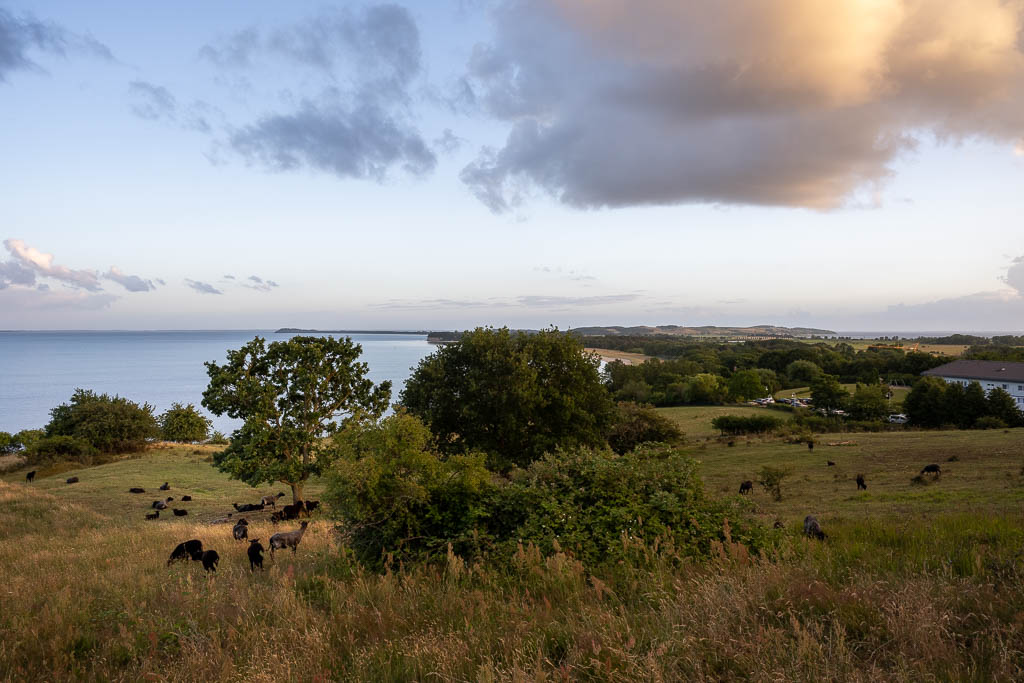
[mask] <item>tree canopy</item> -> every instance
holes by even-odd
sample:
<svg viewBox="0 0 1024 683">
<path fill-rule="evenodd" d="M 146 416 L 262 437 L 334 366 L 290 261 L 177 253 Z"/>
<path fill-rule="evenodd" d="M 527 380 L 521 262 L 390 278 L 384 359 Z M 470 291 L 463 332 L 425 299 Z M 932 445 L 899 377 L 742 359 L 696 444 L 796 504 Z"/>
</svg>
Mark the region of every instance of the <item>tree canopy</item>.
<svg viewBox="0 0 1024 683">
<path fill-rule="evenodd" d="M 268 344 L 259 336 L 240 349 L 228 351 L 226 363 L 206 362 L 210 383 L 204 392 L 202 404 L 213 413 L 243 420 L 243 425 L 234 431 L 229 447 L 214 456 L 214 463 L 220 469 L 253 486 L 278 481 L 290 486 L 295 500 L 301 500 L 303 487 L 309 476 L 322 473 L 334 456 L 329 438 L 348 422 L 377 419 L 385 412 L 390 398 L 391 384 L 385 381 L 376 386 L 367 378 L 368 366 L 358 361 L 362 348 L 347 338 L 297 336 Z"/>
<path fill-rule="evenodd" d="M 480 451 L 487 453 L 489 466 L 501 470 L 523 466 L 558 448 L 604 445 L 612 417 L 612 400 L 600 380 L 598 358 L 585 352 L 578 338 L 553 329 L 530 334 L 503 329 L 479 328 L 463 335 L 459 341 L 442 347 L 419 363 L 406 385 L 399 402 L 427 424 L 436 438 L 439 451 L 450 454 Z"/>
<path fill-rule="evenodd" d="M 153 414 L 153 407 L 147 403 L 140 405 L 123 397 L 97 394 L 90 390 L 76 389 L 68 403 L 64 403 L 50 410 L 51 418 L 45 429 L 45 437 L 65 436 L 80 439 L 102 453 L 123 453 L 141 448 L 148 439 L 156 438 L 159 434 L 158 426 Z"/>
<path fill-rule="evenodd" d="M 207 439 L 211 425 L 210 419 L 200 413 L 193 404 L 184 405 L 175 402 L 170 408 L 158 417 L 162 439 L 175 442 L 194 442 L 203 441 Z"/>
</svg>

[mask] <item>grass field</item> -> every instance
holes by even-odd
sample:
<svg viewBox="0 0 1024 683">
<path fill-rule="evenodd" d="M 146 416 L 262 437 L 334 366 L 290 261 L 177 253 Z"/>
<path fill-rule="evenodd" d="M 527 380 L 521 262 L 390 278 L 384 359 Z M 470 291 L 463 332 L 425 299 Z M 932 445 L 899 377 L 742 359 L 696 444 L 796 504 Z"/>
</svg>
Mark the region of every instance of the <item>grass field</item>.
<svg viewBox="0 0 1024 683">
<path fill-rule="evenodd" d="M 777 400 L 784 398 L 810 398 L 811 394 L 811 387 L 798 387 L 800 388 L 784 389 L 777 392 L 772 396 Z M 898 387 L 891 387 L 893 396 L 890 402 L 893 412 L 898 412 L 905 398 L 910 391 L 909 387 Z M 856 383 L 848 384 L 841 385 L 851 396 L 856 390 Z"/>
<path fill-rule="evenodd" d="M 731 406 L 682 406 L 658 408 L 657 411 L 677 424 L 687 437 L 697 439 L 718 436 L 719 432 L 711 426 L 711 422 L 714 418 L 724 415 L 750 416 L 755 415 L 768 415 L 787 421 L 791 416 L 784 412 L 764 408 L 741 405 Z"/>
<path fill-rule="evenodd" d="M 1019 680 L 1024 673 L 1024 475 L 1024 430 L 980 432 L 914 432 L 817 436 L 814 450 L 770 440 L 738 440 L 733 448 L 713 440 L 691 446 L 711 495 L 730 496 L 764 464 L 790 468 L 780 503 L 771 500 L 759 485 L 748 499 L 752 515 L 785 523 L 776 553 L 760 560 L 728 542 L 707 562 L 693 563 L 661 554 L 593 574 L 563 553 L 545 558 L 527 548 L 513 566 L 467 565 L 452 555 L 438 565 L 375 575 L 355 566 L 328 519 L 316 517 L 296 554 L 280 552 L 263 573 L 250 574 L 243 546 L 230 538 L 230 526 L 203 523 L 280 486 L 257 491 L 212 470 L 202 449 L 162 449 L 76 472 L 82 482 L 66 486 L 62 470 L 26 486 L 21 470 L 0 481 L 0 576 L 0 679 L 9 680 L 327 681 L 332 680 L 772 680 Z M 206 576 L 197 563 L 165 565 L 174 544 L 197 537 L 223 557 L 218 573 Z M 143 522 L 142 515 L 164 481 L 171 481 L 170 495 L 193 494 L 189 517 Z M 800 522 L 808 512 L 817 515 L 830 539 L 823 543 L 801 537 Z M 940 462 L 943 474 L 923 487 L 910 482 L 923 465 Z M 266 538 L 273 527 L 256 519 L 249 535 Z M 869 489 L 858 494 L 852 479 L 863 472 Z M 146 495 L 127 494 L 129 486 L 144 486 Z"/>
</svg>

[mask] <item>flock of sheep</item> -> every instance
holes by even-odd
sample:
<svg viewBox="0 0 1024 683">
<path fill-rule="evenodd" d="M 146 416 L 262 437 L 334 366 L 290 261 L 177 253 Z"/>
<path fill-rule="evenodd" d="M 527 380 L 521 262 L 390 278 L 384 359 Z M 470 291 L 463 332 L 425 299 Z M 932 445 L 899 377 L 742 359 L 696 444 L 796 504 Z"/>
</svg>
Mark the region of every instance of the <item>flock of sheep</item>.
<svg viewBox="0 0 1024 683">
<path fill-rule="evenodd" d="M 825 540 L 827 536 L 822 529 L 818 520 L 812 515 L 807 515 L 804 520 L 804 535 L 820 540 Z M 918 477 L 931 473 L 937 479 L 941 474 L 941 469 L 939 465 L 934 463 L 924 466 Z M 750 494 L 753 490 L 753 481 L 745 480 L 740 484 L 739 493 L 743 495 Z M 855 479 L 858 491 L 868 489 L 863 474 L 858 474 Z M 827 460 L 827 467 L 835 466 L 835 462 Z M 813 442 L 808 442 L 808 449 L 813 451 Z M 782 523 L 777 521 L 774 526 L 781 529 Z"/>
</svg>

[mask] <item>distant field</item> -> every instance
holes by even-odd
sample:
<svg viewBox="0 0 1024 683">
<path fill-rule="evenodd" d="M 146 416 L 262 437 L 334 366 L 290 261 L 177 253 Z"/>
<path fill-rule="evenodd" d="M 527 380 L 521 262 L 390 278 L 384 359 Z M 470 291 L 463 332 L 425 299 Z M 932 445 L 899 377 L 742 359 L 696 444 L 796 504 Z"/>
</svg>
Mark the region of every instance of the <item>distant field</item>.
<svg viewBox="0 0 1024 683">
<path fill-rule="evenodd" d="M 917 345 L 917 351 L 941 356 L 960 357 L 969 347 L 965 345 L 937 344 L 922 344 Z M 877 340 L 859 339 L 841 341 L 848 344 L 858 351 L 865 350 L 872 345 L 883 345 L 887 342 Z M 835 340 L 805 339 L 797 340 L 813 344 L 824 342 L 831 344 L 839 343 Z M 905 342 L 902 347 L 904 351 L 909 352 L 914 348 L 915 342 Z"/>
<path fill-rule="evenodd" d="M 732 406 L 682 406 L 657 408 L 658 412 L 677 423 L 687 436 L 697 438 L 716 436 L 720 433 L 711 426 L 711 421 L 718 416 L 727 415 L 738 415 L 742 416 L 759 415 L 768 415 L 784 420 L 788 420 L 790 416 L 785 412 L 764 408 L 742 405 Z"/>
<path fill-rule="evenodd" d="M 614 360 L 619 360 L 628 365 L 638 365 L 653 357 L 638 353 L 634 353 L 617 350 L 596 348 L 586 348 L 585 351 L 599 355 L 603 361 L 610 362 Z"/>
<path fill-rule="evenodd" d="M 777 400 L 784 398 L 810 398 L 811 392 L 810 387 L 798 387 L 800 388 L 784 389 L 777 392 L 772 396 Z M 910 392 L 910 387 L 892 387 L 893 396 L 891 400 L 891 405 L 894 413 L 899 411 L 906 396 Z M 843 388 L 852 395 L 856 389 L 856 384 L 842 384 Z"/>
</svg>

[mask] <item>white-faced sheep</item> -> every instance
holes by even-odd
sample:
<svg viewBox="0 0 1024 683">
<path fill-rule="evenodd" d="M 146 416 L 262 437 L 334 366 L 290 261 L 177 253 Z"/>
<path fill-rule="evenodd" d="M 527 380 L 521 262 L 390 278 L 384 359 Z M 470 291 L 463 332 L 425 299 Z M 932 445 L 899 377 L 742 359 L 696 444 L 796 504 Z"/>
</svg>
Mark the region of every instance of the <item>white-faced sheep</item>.
<svg viewBox="0 0 1024 683">
<path fill-rule="evenodd" d="M 289 532 L 280 532 L 275 534 L 270 537 L 269 542 L 271 555 L 273 558 L 275 549 L 282 549 L 289 547 L 295 552 L 308 526 L 309 521 L 303 521 L 300 526 L 300 529 Z"/>
<path fill-rule="evenodd" d="M 247 553 L 250 563 L 250 568 L 252 572 L 257 566 L 262 570 L 263 557 L 264 547 L 259 543 L 259 539 L 250 539 Z"/>
</svg>

